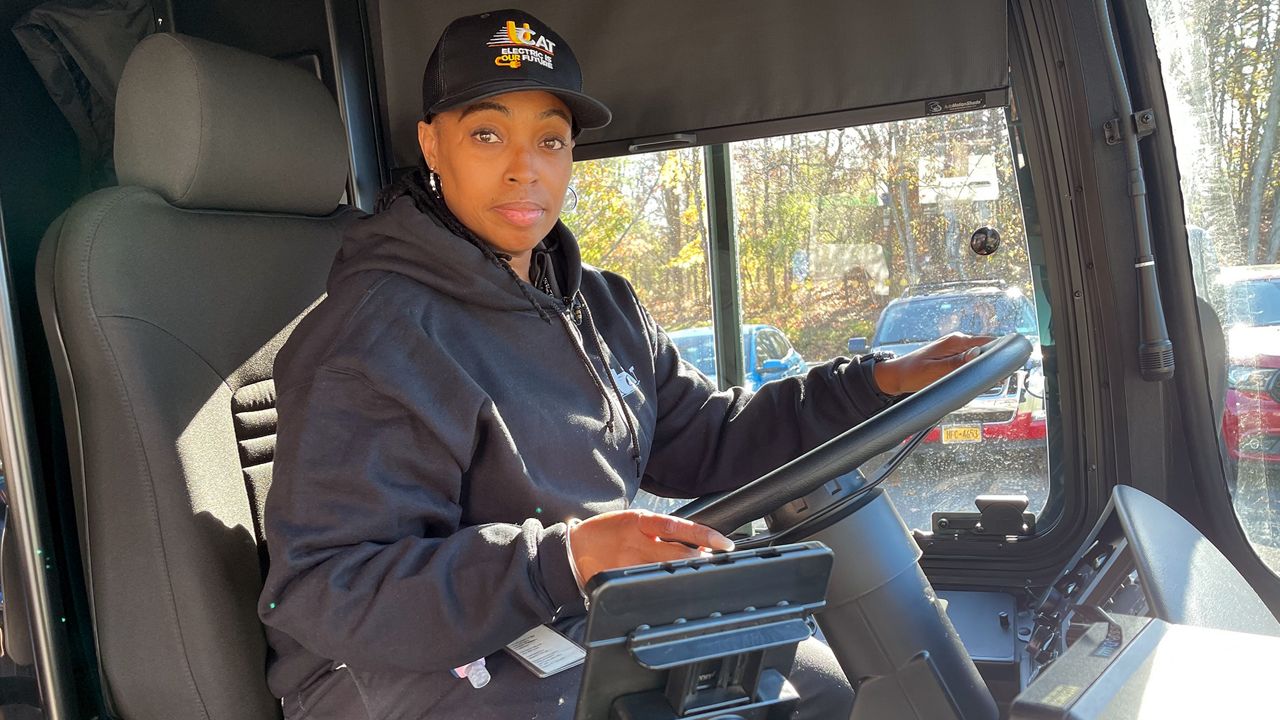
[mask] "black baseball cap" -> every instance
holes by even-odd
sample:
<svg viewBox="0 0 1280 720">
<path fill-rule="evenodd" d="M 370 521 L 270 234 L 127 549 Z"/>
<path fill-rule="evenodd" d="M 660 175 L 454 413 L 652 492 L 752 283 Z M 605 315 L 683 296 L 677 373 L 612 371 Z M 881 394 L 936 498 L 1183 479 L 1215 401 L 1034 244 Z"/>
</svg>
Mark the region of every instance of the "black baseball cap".
<svg viewBox="0 0 1280 720">
<path fill-rule="evenodd" d="M 611 121 L 611 113 L 605 105 L 583 93 L 581 69 L 571 48 L 553 29 L 524 11 L 507 9 L 458 18 L 445 28 L 428 61 L 423 79 L 423 113 L 427 119 L 440 112 L 485 98 L 513 91 L 542 90 L 556 95 L 570 108 L 577 129 L 601 128 Z"/>
</svg>

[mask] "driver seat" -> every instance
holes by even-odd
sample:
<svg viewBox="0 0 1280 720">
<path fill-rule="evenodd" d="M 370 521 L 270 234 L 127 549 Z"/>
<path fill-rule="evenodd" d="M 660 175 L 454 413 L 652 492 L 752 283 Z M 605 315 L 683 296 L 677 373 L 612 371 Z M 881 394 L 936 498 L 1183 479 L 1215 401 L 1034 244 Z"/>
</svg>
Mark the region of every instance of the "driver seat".
<svg viewBox="0 0 1280 720">
<path fill-rule="evenodd" d="M 345 132 L 332 95 L 317 79 L 294 66 L 185 36 L 159 33 L 140 42 L 124 69 L 117 102 L 115 156 L 121 186 L 93 193 L 74 204 L 47 232 L 38 256 L 37 279 L 41 313 L 56 372 L 67 435 L 78 528 L 103 688 L 111 716 L 129 720 L 253 720 L 280 717 L 280 705 L 265 686 L 267 647 L 255 609 L 263 575 L 262 508 L 270 481 L 275 429 L 273 370 L 275 355 L 301 317 L 318 302 L 344 227 L 357 214 L 339 204 L 349 170 Z"/>
</svg>

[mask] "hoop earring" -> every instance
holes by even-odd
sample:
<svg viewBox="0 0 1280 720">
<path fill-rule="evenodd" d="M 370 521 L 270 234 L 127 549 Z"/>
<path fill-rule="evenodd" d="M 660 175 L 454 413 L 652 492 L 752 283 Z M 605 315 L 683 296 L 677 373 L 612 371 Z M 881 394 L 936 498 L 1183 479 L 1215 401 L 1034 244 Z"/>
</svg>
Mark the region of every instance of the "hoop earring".
<svg viewBox="0 0 1280 720">
<path fill-rule="evenodd" d="M 571 213 L 575 211 L 578 204 L 578 195 L 572 186 L 568 186 L 566 201 L 562 206 L 562 212 L 566 212 Z"/>
<path fill-rule="evenodd" d="M 439 175 L 434 171 L 429 171 L 427 179 L 430 191 L 438 198 L 442 198 L 441 185 L 441 181 Z"/>
</svg>

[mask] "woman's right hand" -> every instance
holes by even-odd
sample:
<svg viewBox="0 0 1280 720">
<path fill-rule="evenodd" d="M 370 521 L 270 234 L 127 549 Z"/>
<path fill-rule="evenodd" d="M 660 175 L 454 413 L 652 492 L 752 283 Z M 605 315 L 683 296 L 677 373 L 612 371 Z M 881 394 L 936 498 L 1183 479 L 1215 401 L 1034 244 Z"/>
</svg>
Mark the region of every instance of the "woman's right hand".
<svg viewBox="0 0 1280 720">
<path fill-rule="evenodd" d="M 714 529 L 684 519 L 642 510 L 623 510 L 604 513 L 570 526 L 569 542 L 579 581 L 583 587 L 597 572 L 621 567 L 699 557 L 709 550 L 733 550 L 733 542 Z M 703 549 L 698 550 L 680 543 Z"/>
</svg>

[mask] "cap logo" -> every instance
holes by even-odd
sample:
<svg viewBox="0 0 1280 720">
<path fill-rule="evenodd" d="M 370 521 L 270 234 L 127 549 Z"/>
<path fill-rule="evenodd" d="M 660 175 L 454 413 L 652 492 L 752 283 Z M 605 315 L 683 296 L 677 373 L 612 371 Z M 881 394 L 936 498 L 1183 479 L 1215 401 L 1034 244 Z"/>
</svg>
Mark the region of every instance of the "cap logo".
<svg viewBox="0 0 1280 720">
<path fill-rule="evenodd" d="M 553 62 L 555 43 L 547 38 L 531 29 L 528 22 L 518 27 L 514 21 L 508 21 L 487 42 L 488 47 L 500 49 L 500 54 L 493 59 L 496 65 L 513 69 L 519 68 L 524 62 L 533 62 L 549 69 L 553 69 Z"/>
</svg>

